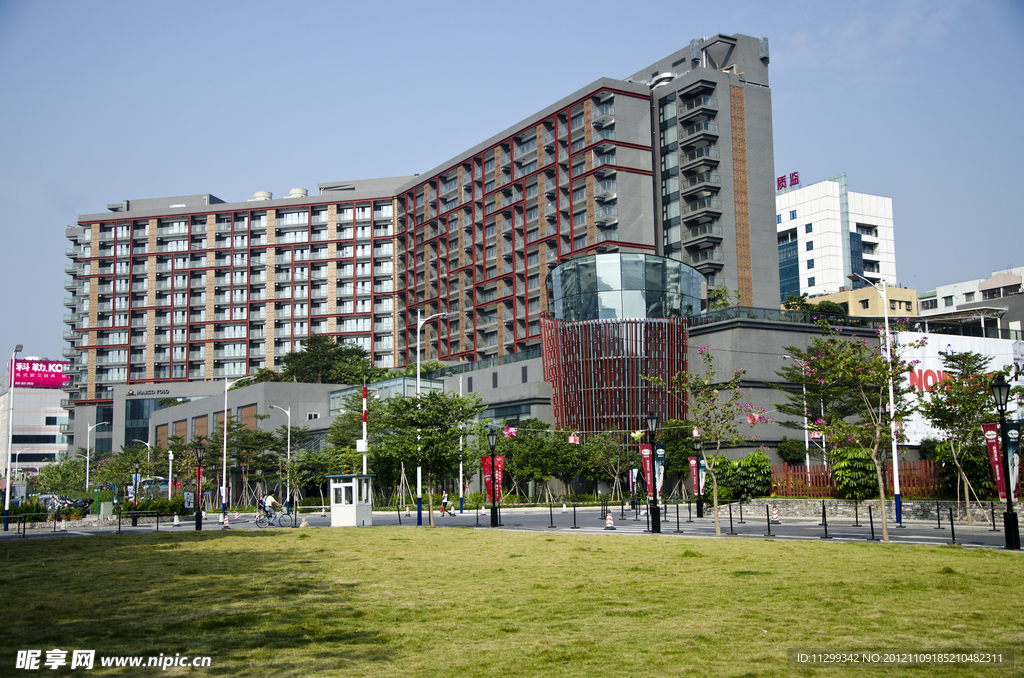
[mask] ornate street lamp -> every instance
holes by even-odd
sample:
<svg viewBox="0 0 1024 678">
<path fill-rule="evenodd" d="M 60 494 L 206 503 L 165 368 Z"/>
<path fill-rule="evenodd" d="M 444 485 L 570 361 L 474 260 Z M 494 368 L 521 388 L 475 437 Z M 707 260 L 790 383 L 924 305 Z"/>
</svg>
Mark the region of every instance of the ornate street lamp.
<svg viewBox="0 0 1024 678">
<path fill-rule="evenodd" d="M 1004 476 L 1007 507 L 1004 518 L 1005 549 L 1010 550 L 1020 550 L 1020 542 L 1018 518 L 1013 508 L 1012 490 L 1009 469 L 1009 457 L 1008 432 L 1005 414 L 1009 400 L 1010 390 L 1010 384 L 1006 382 L 1003 374 L 998 374 L 991 384 L 991 391 L 999 416 L 1001 439 L 1003 475 Z"/>
<path fill-rule="evenodd" d="M 197 482 L 195 504 L 196 519 L 195 526 L 196 531 L 202 531 L 202 508 L 201 503 L 202 491 L 201 487 L 202 479 L 202 462 L 205 451 L 204 447 L 200 445 L 195 447 L 195 452 L 197 460 L 196 476 Z"/>
</svg>

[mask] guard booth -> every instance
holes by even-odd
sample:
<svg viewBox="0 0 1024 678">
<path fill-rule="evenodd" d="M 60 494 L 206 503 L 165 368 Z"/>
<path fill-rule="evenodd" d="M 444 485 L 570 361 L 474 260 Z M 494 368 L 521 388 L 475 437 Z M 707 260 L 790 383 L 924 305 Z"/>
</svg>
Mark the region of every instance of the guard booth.
<svg viewBox="0 0 1024 678">
<path fill-rule="evenodd" d="M 367 526 L 372 525 L 372 479 L 375 474 L 347 474 L 341 475 L 325 476 L 330 482 L 331 512 L 331 527 L 354 526 Z"/>
</svg>

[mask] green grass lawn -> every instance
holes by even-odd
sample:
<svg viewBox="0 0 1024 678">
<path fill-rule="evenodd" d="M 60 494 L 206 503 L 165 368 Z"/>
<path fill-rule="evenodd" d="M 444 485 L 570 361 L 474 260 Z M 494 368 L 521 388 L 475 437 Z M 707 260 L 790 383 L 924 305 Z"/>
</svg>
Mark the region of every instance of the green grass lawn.
<svg viewBox="0 0 1024 678">
<path fill-rule="evenodd" d="M 926 667 L 809 669 L 788 666 L 787 649 L 933 650 L 1008 648 L 1020 655 L 1015 670 L 986 669 L 984 676 L 1024 675 L 1024 558 L 994 550 L 868 544 L 531 533 L 465 529 L 368 528 L 190 532 L 2 541 L 0 545 L 0 617 L 3 621 L 0 675 L 152 675 L 436 677 L 607 676 L 979 675 L 979 669 Z M 16 650 L 93 649 L 104 655 L 212 655 L 211 668 L 14 671 Z"/>
</svg>

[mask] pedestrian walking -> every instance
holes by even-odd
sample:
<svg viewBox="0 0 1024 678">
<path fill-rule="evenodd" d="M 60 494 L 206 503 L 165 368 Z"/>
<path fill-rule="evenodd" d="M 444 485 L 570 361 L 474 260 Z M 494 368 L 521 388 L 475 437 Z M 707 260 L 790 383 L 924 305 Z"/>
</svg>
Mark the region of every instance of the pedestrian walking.
<svg viewBox="0 0 1024 678">
<path fill-rule="evenodd" d="M 444 491 L 441 500 L 441 517 L 444 517 L 446 510 L 451 517 L 452 513 L 448 509 L 449 498 L 447 491 Z"/>
</svg>

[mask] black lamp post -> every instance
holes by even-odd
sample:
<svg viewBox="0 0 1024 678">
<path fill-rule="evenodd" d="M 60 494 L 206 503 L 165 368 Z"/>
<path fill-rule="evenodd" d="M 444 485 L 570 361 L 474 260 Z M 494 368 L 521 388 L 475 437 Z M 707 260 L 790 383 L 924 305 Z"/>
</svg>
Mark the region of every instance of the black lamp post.
<svg viewBox="0 0 1024 678">
<path fill-rule="evenodd" d="M 195 528 L 196 531 L 202 531 L 201 487 L 202 479 L 202 462 L 205 451 L 202 445 L 194 447 L 197 460 L 197 464 L 196 475 L 197 481 L 195 505 L 195 511 L 196 515 Z"/>
<path fill-rule="evenodd" d="M 653 413 L 649 413 L 646 418 L 647 429 L 650 435 L 651 445 L 651 450 L 650 454 L 652 474 L 651 476 L 652 482 L 651 488 L 653 495 L 649 502 L 649 510 L 651 517 L 651 533 L 661 533 L 660 512 L 660 508 L 657 484 L 657 473 L 656 456 L 654 448 L 655 438 L 655 434 L 658 424 L 658 416 Z"/>
<path fill-rule="evenodd" d="M 487 435 L 488 444 L 490 449 L 491 475 L 492 479 L 491 485 L 492 493 L 492 501 L 490 509 L 490 525 L 493 528 L 498 526 L 497 494 L 497 482 L 495 470 L 496 469 L 495 460 L 495 449 L 497 434 L 493 429 Z"/>
<path fill-rule="evenodd" d="M 1009 470 L 1009 451 L 1007 425 L 1005 418 L 1005 413 L 1009 399 L 1010 387 L 1002 374 L 998 374 L 991 384 L 992 396 L 999 414 L 1002 454 L 1002 463 L 1007 503 L 1007 509 L 1004 515 L 1005 548 L 1009 550 L 1020 550 L 1020 542 L 1018 518 L 1013 508 L 1011 480 Z"/>
</svg>

